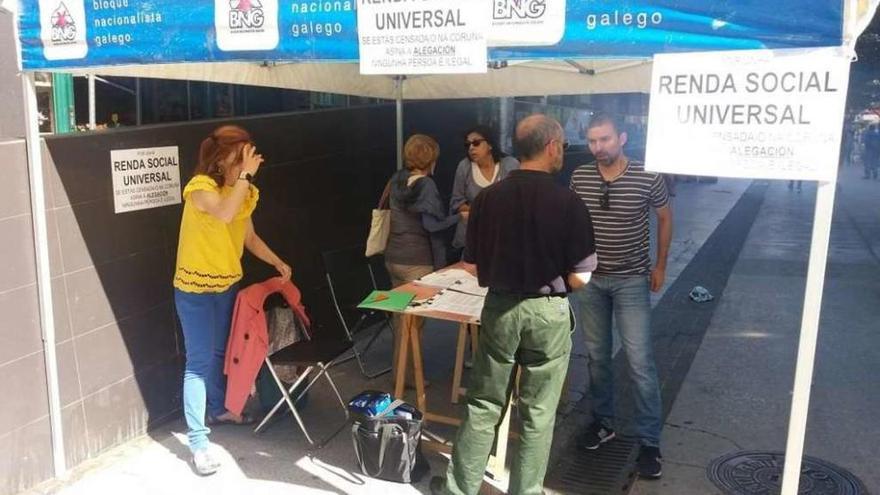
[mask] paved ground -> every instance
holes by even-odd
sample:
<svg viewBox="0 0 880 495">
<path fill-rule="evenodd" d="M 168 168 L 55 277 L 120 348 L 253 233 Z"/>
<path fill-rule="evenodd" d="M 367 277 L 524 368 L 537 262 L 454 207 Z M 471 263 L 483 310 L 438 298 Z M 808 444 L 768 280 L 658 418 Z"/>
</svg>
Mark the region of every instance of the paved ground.
<svg viewBox="0 0 880 495">
<path fill-rule="evenodd" d="M 632 493 L 642 495 L 654 494 L 701 495 L 720 493 L 706 478 L 706 467 L 712 459 L 737 450 L 784 450 L 786 438 L 812 222 L 815 188 L 805 183 L 803 194 L 788 191 L 786 183 L 774 182 L 768 190 L 760 212 L 743 249 L 707 333 L 670 414 L 664 432 L 665 475 L 661 482 L 638 482 Z M 858 475 L 871 493 L 880 493 L 880 475 L 874 464 L 880 437 L 875 418 L 880 402 L 880 373 L 877 368 L 880 342 L 876 332 L 880 289 L 880 260 L 877 255 L 880 244 L 880 183 L 860 180 L 861 172 L 852 167 L 842 170 L 835 212 L 805 453 L 834 463 Z"/>
<path fill-rule="evenodd" d="M 788 412 L 810 236 L 814 187 L 808 183 L 800 195 L 779 181 L 767 187 L 763 203 L 719 301 L 705 335 L 670 410 L 664 435 L 665 475 L 661 481 L 635 483 L 633 494 L 719 494 L 704 476 L 708 462 L 722 454 L 743 449 L 784 450 Z M 875 333 L 880 295 L 880 183 L 859 180 L 857 169 L 844 169 L 838 196 L 807 443 L 807 453 L 850 469 L 875 493 L 880 492 L 880 477 L 871 465 L 880 440 L 875 411 L 880 409 L 880 375 L 876 365 L 880 342 Z M 188 468 L 183 424 L 177 421 L 79 468 L 65 483 L 50 483 L 31 493 L 86 494 L 126 491 L 127 495 L 192 493 L 339 494 L 427 493 L 426 480 L 411 487 L 381 482 L 357 474 L 351 442 L 345 431 L 312 458 L 307 455 L 307 444 L 289 417 L 257 437 L 243 427 L 217 428 L 212 438 L 225 465 L 221 474 L 199 479 Z M 749 181 L 722 180 L 716 184 L 680 184 L 675 202 L 676 232 L 670 263 L 670 283 L 679 275 L 748 187 Z M 455 333 L 451 325 L 431 324 L 425 342 L 430 404 L 435 408 L 455 413 L 448 401 Z M 561 409 L 559 425 L 571 425 L 574 415 L 583 414 L 585 373 L 582 338 L 576 334 L 567 404 Z M 321 386 L 311 395 L 306 418 L 318 434 L 328 432 L 341 416 Z M 391 389 L 388 376 L 369 382 L 362 380 L 350 362 L 333 370 L 345 397 L 367 388 Z M 430 457 L 434 474 L 444 471 L 445 459 L 433 453 Z M 432 427 L 432 431 L 445 438 L 453 435 L 452 429 Z"/>
</svg>

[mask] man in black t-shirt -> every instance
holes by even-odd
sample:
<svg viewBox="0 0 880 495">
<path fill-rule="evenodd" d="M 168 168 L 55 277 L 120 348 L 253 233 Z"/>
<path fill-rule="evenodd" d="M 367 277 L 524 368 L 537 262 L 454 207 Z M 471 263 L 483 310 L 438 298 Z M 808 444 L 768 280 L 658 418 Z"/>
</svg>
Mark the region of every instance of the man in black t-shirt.
<svg viewBox="0 0 880 495">
<path fill-rule="evenodd" d="M 565 146 L 563 130 L 559 123 L 543 115 L 533 115 L 520 122 L 516 131 L 516 147 L 521 156 L 521 167 L 503 180 L 483 190 L 475 200 L 470 211 L 464 261 L 475 265 L 480 285 L 489 288 L 482 314 L 478 348 L 467 396 L 467 413 L 457 435 L 446 479 L 438 477 L 431 480 L 431 489 L 434 494 L 473 495 L 478 493 L 495 435 L 495 429 L 509 400 L 517 365 L 521 367 L 518 404 L 523 425 L 518 455 L 512 462 L 509 492 L 523 495 L 542 494 L 557 406 L 568 367 L 571 344 L 572 319 L 566 293 L 585 286 L 597 264 L 590 216 L 586 207 L 573 192 L 556 184 L 552 174 L 560 171 Z"/>
<path fill-rule="evenodd" d="M 581 316 L 589 358 L 590 388 L 593 422 L 581 436 L 578 443 L 582 449 L 592 450 L 615 437 L 612 363 L 612 320 L 614 320 L 627 361 L 629 374 L 635 386 L 636 395 L 634 420 L 637 437 L 641 445 L 638 461 L 639 475 L 652 478 L 661 477 L 661 457 L 659 447 L 662 424 L 662 406 L 650 328 L 650 291 L 658 291 L 664 284 L 667 259 L 672 233 L 672 215 L 664 180 L 659 174 L 646 171 L 642 163 L 628 158 L 622 151 L 628 137 L 608 115 L 595 115 L 587 130 L 587 142 L 597 161 L 578 167 L 571 176 L 571 188 L 588 207 L 593 221 L 599 263 L 589 287 L 574 297 Z M 649 215 L 652 209 L 656 212 L 658 232 L 656 263 L 651 265 Z"/>
</svg>

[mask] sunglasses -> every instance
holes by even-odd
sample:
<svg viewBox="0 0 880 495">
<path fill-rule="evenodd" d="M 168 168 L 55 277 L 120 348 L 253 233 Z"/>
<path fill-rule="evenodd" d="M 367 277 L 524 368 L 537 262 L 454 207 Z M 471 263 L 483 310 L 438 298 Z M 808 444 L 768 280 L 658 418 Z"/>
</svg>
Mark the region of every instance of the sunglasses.
<svg viewBox="0 0 880 495">
<path fill-rule="evenodd" d="M 599 205 L 601 209 L 606 210 L 610 210 L 610 182 L 602 181 L 599 188 L 602 195 L 599 199 Z"/>
<path fill-rule="evenodd" d="M 569 148 L 570 144 L 569 142 L 565 141 L 561 141 L 557 139 L 551 139 L 545 143 L 545 147 L 554 141 L 560 142 L 562 146 L 563 151 L 567 150 Z"/>
<path fill-rule="evenodd" d="M 474 139 L 476 140 L 468 141 L 467 140 L 463 143 L 466 150 L 467 149 L 468 149 L 473 146 L 473 147 L 477 147 L 481 145 L 488 140 L 484 139 Z"/>
</svg>

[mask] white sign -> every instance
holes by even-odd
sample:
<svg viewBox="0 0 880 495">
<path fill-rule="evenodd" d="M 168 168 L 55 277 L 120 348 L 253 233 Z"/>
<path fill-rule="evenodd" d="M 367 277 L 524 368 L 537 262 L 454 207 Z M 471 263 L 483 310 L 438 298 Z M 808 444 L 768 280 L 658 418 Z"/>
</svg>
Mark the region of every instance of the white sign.
<svg viewBox="0 0 880 495">
<path fill-rule="evenodd" d="M 752 178 L 820 180 L 831 181 L 836 178 L 849 73 L 850 61 L 840 48 L 739 51 L 657 55 L 654 59 L 646 156 L 646 169 L 665 173 Z"/>
<path fill-rule="evenodd" d="M 566 0 L 492 0 L 492 20 L 488 44 L 493 47 L 516 46 L 543 46 L 556 44 L 562 39 L 565 30 L 566 12 Z"/>
<path fill-rule="evenodd" d="M 279 44 L 278 14 L 278 0 L 215 0 L 215 25 L 217 46 L 222 50 L 228 51 L 272 50 Z"/>
<path fill-rule="evenodd" d="M 420 74 L 485 73 L 487 69 L 487 43 L 491 14 L 491 0 L 359 0 L 357 12 L 360 55 L 360 73 L 365 74 Z"/>
<path fill-rule="evenodd" d="M 47 60 L 56 60 L 79 59 L 84 58 L 88 51 L 88 45 L 86 39 L 87 22 L 83 0 L 39 0 L 39 10 L 41 30 L 41 38 L 44 48 L 44 55 Z"/>
<path fill-rule="evenodd" d="M 179 156 L 177 146 L 119 150 L 111 150 L 111 169 L 113 182 L 115 214 L 181 203 Z"/>
</svg>

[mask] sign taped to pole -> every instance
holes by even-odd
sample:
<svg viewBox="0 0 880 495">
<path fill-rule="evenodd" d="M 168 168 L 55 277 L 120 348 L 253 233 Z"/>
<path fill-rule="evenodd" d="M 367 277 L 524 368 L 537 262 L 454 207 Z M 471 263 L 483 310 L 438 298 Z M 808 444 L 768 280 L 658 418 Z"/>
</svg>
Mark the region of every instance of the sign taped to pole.
<svg viewBox="0 0 880 495">
<path fill-rule="evenodd" d="M 814 49 L 768 50 L 657 55 L 654 59 L 646 155 L 646 169 L 665 173 L 750 178 L 816 180 L 834 181 L 836 177 L 849 75 L 850 59 L 839 47 Z"/>
</svg>

